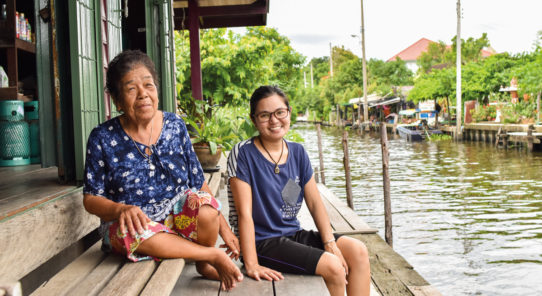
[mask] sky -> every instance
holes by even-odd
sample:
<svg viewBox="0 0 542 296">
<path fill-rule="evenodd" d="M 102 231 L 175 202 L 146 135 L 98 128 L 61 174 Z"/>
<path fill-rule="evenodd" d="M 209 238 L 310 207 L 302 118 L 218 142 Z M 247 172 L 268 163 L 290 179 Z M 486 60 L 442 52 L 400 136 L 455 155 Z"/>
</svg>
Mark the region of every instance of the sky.
<svg viewBox="0 0 542 296">
<path fill-rule="evenodd" d="M 364 0 L 365 39 L 366 57 L 387 60 L 423 37 L 435 41 L 443 41 L 447 44 L 451 44 L 451 39 L 457 34 L 457 15 L 456 10 L 457 0 Z M 361 0 L 270 0 L 269 12 L 266 26 L 276 28 L 280 34 L 288 37 L 293 48 L 308 58 L 329 56 L 330 43 L 334 46 L 342 46 L 361 57 L 360 31 L 361 27 Z M 538 32 L 542 27 L 542 0 L 462 0 L 461 38 L 465 40 L 471 37 L 478 38 L 486 31 L 491 45 L 497 52 L 508 52 L 512 53 L 531 52 Z"/>
</svg>

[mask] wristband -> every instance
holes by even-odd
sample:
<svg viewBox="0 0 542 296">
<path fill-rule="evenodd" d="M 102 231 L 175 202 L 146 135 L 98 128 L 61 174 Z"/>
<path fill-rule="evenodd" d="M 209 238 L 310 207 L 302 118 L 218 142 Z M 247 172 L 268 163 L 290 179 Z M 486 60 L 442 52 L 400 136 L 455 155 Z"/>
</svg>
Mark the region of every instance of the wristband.
<svg viewBox="0 0 542 296">
<path fill-rule="evenodd" d="M 328 244 L 336 241 L 335 238 L 333 238 L 323 243 L 324 245 L 324 246 Z"/>
</svg>

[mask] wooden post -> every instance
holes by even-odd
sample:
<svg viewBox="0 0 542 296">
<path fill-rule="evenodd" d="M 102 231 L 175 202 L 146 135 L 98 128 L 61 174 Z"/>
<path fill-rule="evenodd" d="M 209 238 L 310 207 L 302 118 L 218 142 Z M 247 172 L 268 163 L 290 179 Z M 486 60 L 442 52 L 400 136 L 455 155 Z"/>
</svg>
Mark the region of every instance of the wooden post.
<svg viewBox="0 0 542 296">
<path fill-rule="evenodd" d="M 189 30 L 190 48 L 191 80 L 192 93 L 193 99 L 198 100 L 203 100 L 202 89 L 202 81 L 201 64 L 199 30 L 200 29 L 199 6 L 198 1 L 194 0 L 189 0 L 188 4 L 189 8 Z"/>
<path fill-rule="evenodd" d="M 314 174 L 315 180 L 316 183 L 320 183 L 319 178 L 319 173 L 318 175 L 319 169 L 320 168 L 316 167 L 315 168 Z"/>
<path fill-rule="evenodd" d="M 534 127 L 533 125 L 529 125 L 528 128 L 527 135 L 528 149 L 531 153 L 533 150 L 533 146 L 534 148 L 533 141 L 533 133 Z"/>
<path fill-rule="evenodd" d="M 389 157 L 388 146 L 387 133 L 385 123 L 381 123 L 380 133 L 381 137 L 382 162 L 383 176 L 384 201 L 385 221 L 385 240 L 393 249 L 392 221 L 391 205 L 390 190 L 389 167 Z"/>
<path fill-rule="evenodd" d="M 495 147 L 497 148 L 499 144 L 500 139 L 502 131 L 502 127 L 499 127 L 498 131 L 496 135 Z"/>
<path fill-rule="evenodd" d="M 396 114 L 394 114 L 394 126 L 393 124 L 392 134 L 395 135 L 397 134 L 397 126 L 399 118 L 400 117 Z"/>
<path fill-rule="evenodd" d="M 339 104 L 336 105 L 337 115 L 336 124 L 337 126 L 341 126 L 340 123 L 341 118 L 340 117 L 340 109 Z"/>
<path fill-rule="evenodd" d="M 351 179 L 349 162 L 348 143 L 348 132 L 344 130 L 343 136 L 343 140 L 342 138 L 344 156 L 343 158 L 343 162 L 345 170 L 346 188 L 347 199 L 347 203 L 350 208 L 354 209 L 354 207 L 352 197 L 352 192 Z"/>
<path fill-rule="evenodd" d="M 319 160 L 321 180 L 321 183 L 325 185 L 324 165 L 323 158 L 322 146 L 321 139 L 321 128 L 320 124 L 317 124 L 317 136 L 318 146 Z"/>
</svg>

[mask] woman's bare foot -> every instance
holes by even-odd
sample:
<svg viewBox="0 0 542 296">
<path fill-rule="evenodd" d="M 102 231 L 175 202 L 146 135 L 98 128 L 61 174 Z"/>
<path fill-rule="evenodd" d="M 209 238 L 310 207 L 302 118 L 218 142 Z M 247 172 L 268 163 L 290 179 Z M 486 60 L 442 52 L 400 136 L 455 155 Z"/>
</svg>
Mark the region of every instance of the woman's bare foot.
<svg viewBox="0 0 542 296">
<path fill-rule="evenodd" d="M 200 275 L 201 274 L 204 277 L 211 280 L 220 280 L 220 279 L 219 275 L 216 269 L 211 265 L 205 261 L 197 261 L 196 264 L 196 269 Z"/>
<path fill-rule="evenodd" d="M 207 266 L 201 265 L 202 272 L 206 272 L 207 276 L 200 272 L 202 275 L 210 279 L 216 279 L 222 281 L 222 289 L 226 290 L 230 290 L 236 286 L 236 283 L 243 281 L 243 275 L 239 269 L 232 260 L 228 257 L 226 253 L 222 251 L 217 249 L 217 256 L 208 262 L 212 265 L 207 264 Z M 198 272 L 200 271 L 198 268 Z"/>
</svg>

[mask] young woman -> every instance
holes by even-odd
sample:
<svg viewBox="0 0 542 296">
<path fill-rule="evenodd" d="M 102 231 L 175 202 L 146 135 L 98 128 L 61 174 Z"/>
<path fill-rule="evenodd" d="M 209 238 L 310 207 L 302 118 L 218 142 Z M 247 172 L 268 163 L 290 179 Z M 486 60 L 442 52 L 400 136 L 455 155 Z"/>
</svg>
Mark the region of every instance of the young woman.
<svg viewBox="0 0 542 296">
<path fill-rule="evenodd" d="M 290 114 L 291 110 L 287 97 L 277 86 L 260 86 L 253 94 L 250 100 L 250 115 L 253 123 L 259 132 L 259 136 L 238 143 L 231 152 L 228 161 L 228 166 L 230 193 L 230 223 L 240 238 L 242 257 L 248 276 L 256 279 L 279 280 L 283 278 L 281 272 L 304 274 L 317 274 L 322 276 L 331 295 L 344 295 L 346 289 L 348 295 L 369 295 L 370 269 L 367 249 L 361 241 L 345 236 L 334 235 L 326 211 L 315 182 L 309 158 L 302 145 L 284 140 L 290 126 Z M 304 199 L 317 227 L 319 232 L 302 230 L 296 217 Z"/>
</svg>

